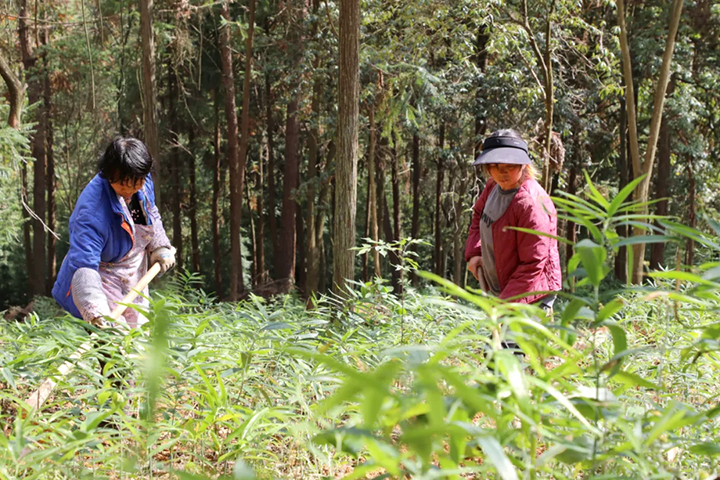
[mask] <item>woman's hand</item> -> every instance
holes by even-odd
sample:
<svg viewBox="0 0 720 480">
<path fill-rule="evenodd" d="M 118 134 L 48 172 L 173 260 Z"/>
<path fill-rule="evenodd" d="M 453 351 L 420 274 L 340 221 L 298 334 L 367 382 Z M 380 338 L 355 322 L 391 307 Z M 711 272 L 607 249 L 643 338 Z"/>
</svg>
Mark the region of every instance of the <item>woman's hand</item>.
<svg viewBox="0 0 720 480">
<path fill-rule="evenodd" d="M 483 265 L 481 256 L 475 256 L 470 258 L 468 262 L 468 269 L 479 282 L 478 269 Z"/>
<path fill-rule="evenodd" d="M 150 256 L 150 264 L 152 265 L 156 263 L 160 264 L 161 269 L 160 276 L 164 275 L 168 270 L 174 267 L 176 261 L 175 258 L 175 253 L 176 251 L 174 247 L 160 247 L 152 252 Z"/>
</svg>

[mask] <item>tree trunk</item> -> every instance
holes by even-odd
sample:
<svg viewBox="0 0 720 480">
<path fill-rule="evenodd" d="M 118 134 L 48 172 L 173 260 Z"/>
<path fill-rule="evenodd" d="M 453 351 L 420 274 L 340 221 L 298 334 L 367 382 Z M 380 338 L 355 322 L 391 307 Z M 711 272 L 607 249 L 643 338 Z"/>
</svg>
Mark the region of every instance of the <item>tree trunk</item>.
<svg viewBox="0 0 720 480">
<path fill-rule="evenodd" d="M 258 238 L 257 234 L 254 217 L 251 210 L 249 215 L 250 231 L 249 237 L 251 240 L 251 260 L 252 258 L 250 274 L 251 285 L 253 288 L 257 286 L 258 273 L 257 268 L 257 259 L 258 245 L 262 241 Z M 245 183 L 245 201 L 247 205 L 251 206 L 251 200 L 250 183 L 249 181 Z"/>
<path fill-rule="evenodd" d="M 363 235 L 363 239 L 369 238 L 371 226 L 370 225 L 370 192 L 371 186 L 374 182 L 374 179 L 368 173 L 367 178 L 367 191 L 368 193 L 366 197 L 365 208 L 365 223 Z M 363 282 L 368 282 L 369 278 L 369 273 L 370 251 L 364 255 L 362 260 L 363 264 Z M 368 165 L 374 161 L 369 155 L 365 155 Z M 369 173 L 369 168 L 367 168 L 367 169 Z"/>
<path fill-rule="evenodd" d="M 276 210 L 276 194 L 275 177 L 274 154 L 274 141 L 273 137 L 275 128 L 273 113 L 273 106 L 271 84 L 269 74 L 265 78 L 266 110 L 267 132 L 267 149 L 268 165 L 267 169 L 268 181 L 268 219 L 275 270 L 274 278 L 277 278 L 277 267 L 279 260 L 279 252 Z"/>
<path fill-rule="evenodd" d="M 245 179 L 245 174 L 249 141 L 250 103 L 252 70 L 254 26 L 255 20 L 255 0 L 249 0 L 249 17 L 245 48 L 245 65 L 243 87 L 242 114 L 241 119 L 241 131 L 238 162 L 235 168 L 235 179 L 231 180 L 232 184 L 231 193 L 231 204 L 232 220 L 238 224 L 236 228 L 238 241 L 240 241 L 240 234 L 242 215 L 242 198 Z M 238 283 L 241 292 L 243 288 L 242 269 L 240 269 Z M 256 270 L 258 265 L 254 262 L 253 266 Z M 257 279 L 253 278 L 253 282 Z"/>
<path fill-rule="evenodd" d="M 306 247 L 305 224 L 304 217 L 301 212 L 303 208 L 298 199 L 298 211 L 296 214 L 297 247 L 296 252 L 296 285 L 299 292 L 304 296 L 306 292 L 306 282 L 307 278 L 306 273 Z"/>
<path fill-rule="evenodd" d="M 256 180 L 256 201 L 258 216 L 258 227 L 257 231 L 258 237 L 257 266 L 256 271 L 258 275 L 257 284 L 264 284 L 266 281 L 265 252 L 264 248 L 265 232 L 264 198 L 263 194 L 264 178 L 264 157 L 261 152 L 259 160 L 258 169 Z"/>
<path fill-rule="evenodd" d="M 413 206 L 412 210 L 411 239 L 417 239 L 419 235 L 420 190 L 421 168 L 420 161 L 420 141 L 418 132 L 414 132 L 412 140 L 412 184 Z M 413 270 L 411 277 L 412 284 L 417 287 L 420 279 Z M 417 252 L 417 245 L 412 245 L 411 252 Z"/>
<path fill-rule="evenodd" d="M 295 282 L 295 270 L 296 234 L 296 216 L 297 204 L 293 195 L 293 191 L 298 184 L 299 176 L 299 135 L 298 108 L 300 99 L 298 94 L 289 103 L 287 109 L 285 158 L 281 222 L 282 233 L 279 238 L 278 262 L 276 267 L 277 279 L 288 279 L 291 284 Z"/>
<path fill-rule="evenodd" d="M 378 210 L 376 172 L 377 152 L 377 135 L 375 121 L 375 105 L 371 104 L 369 113 L 370 127 L 370 140 L 368 160 L 369 194 L 369 200 L 368 205 L 370 224 L 370 234 L 373 242 L 377 243 L 379 239 L 378 224 Z M 377 249 L 372 250 L 374 273 L 375 277 L 382 278 L 380 255 Z"/>
<path fill-rule="evenodd" d="M 689 188 L 689 197 L 688 201 L 689 215 L 689 226 L 694 229 L 697 227 L 695 196 L 696 198 L 696 185 L 693 161 L 692 157 L 689 157 L 687 164 L 687 169 Z M 688 238 L 686 244 L 686 257 L 685 262 L 688 267 L 692 268 L 694 261 L 694 241 L 692 238 Z"/>
<path fill-rule="evenodd" d="M 321 97 L 323 93 L 322 83 L 318 73 L 320 65 L 320 57 L 316 56 L 313 62 L 314 77 L 311 104 L 312 119 L 308 139 L 308 170 L 307 179 L 308 183 L 307 194 L 307 217 L 306 221 L 307 229 L 307 252 L 306 256 L 307 266 L 307 274 L 305 280 L 306 295 L 310 297 L 319 290 L 319 272 L 320 264 L 319 259 L 320 251 L 318 240 L 315 204 L 317 191 L 317 182 L 319 159 L 319 150 Z M 319 9 L 320 0 L 313 0 L 313 13 L 316 17 Z M 313 22 L 313 38 L 317 33 L 317 22 Z"/>
<path fill-rule="evenodd" d="M 319 212 L 316 221 L 316 232 L 317 238 L 316 242 L 320 252 L 319 286 L 318 291 L 325 294 L 327 290 L 327 267 L 324 234 L 328 211 L 326 207 Z M 326 180 L 321 187 L 318 199 L 318 205 L 326 205 L 329 197 L 334 199 L 334 192 L 331 191 L 331 182 Z M 331 140 L 328 145 L 326 163 L 326 168 L 329 168 L 334 163 L 336 152 L 335 142 Z"/>
<path fill-rule="evenodd" d="M 46 153 L 47 163 L 47 223 L 48 227 L 47 238 L 47 281 L 45 295 L 51 296 L 57 273 L 56 264 L 56 238 L 54 233 L 56 226 L 56 186 L 54 152 L 54 139 L 53 118 L 52 93 L 49 75 L 49 68 L 47 55 L 44 51 L 43 56 L 44 72 L 43 78 L 44 84 L 44 103 L 46 122 L 46 141 L 47 149 Z M 41 38 L 44 46 L 49 45 L 49 30 L 46 27 Z M 44 17 L 47 19 L 47 12 Z"/>
<path fill-rule="evenodd" d="M 196 160 L 194 150 L 195 131 L 191 123 L 188 129 L 188 136 L 190 147 L 189 162 L 188 166 L 189 174 L 189 208 L 191 235 L 191 253 L 192 271 L 196 273 L 200 273 L 200 257 L 199 236 L 197 218 L 197 196 L 196 173 Z"/>
<path fill-rule="evenodd" d="M 475 51 L 474 58 L 477 69 L 483 73 L 486 71 L 488 64 L 487 45 L 490 38 L 489 31 L 489 27 L 484 24 L 481 24 L 477 33 L 475 45 Z M 482 109 L 478 108 L 475 113 L 474 122 L 474 158 L 477 158 L 480 152 L 482 143 L 481 140 L 487 128 L 486 117 L 486 112 Z M 483 90 L 479 84 L 476 93 L 476 104 L 480 106 Z"/>
<path fill-rule="evenodd" d="M 220 36 L 220 51 L 222 75 L 225 92 L 225 110 L 227 126 L 227 162 L 230 170 L 231 200 L 231 280 L 229 297 L 230 301 L 237 301 L 240 292 L 244 290 L 242 267 L 241 240 L 241 215 L 242 193 L 240 162 L 241 162 L 238 150 L 238 130 L 232 55 L 230 41 L 230 27 L 229 0 L 225 0 L 223 4 L 221 13 L 227 24 L 222 28 Z"/>
<path fill-rule="evenodd" d="M 640 202 L 647 202 L 656 149 L 666 92 L 670 77 L 670 70 L 675 41 L 682 10 L 683 0 L 674 0 L 671 7 L 670 26 L 657 84 L 655 88 L 654 102 L 647 147 L 644 162 L 640 158 L 637 131 L 637 118 L 634 94 L 632 68 L 625 21 L 625 13 L 624 0 L 617 0 L 617 14 L 620 31 L 620 44 L 626 90 L 625 94 L 628 116 L 628 124 L 630 136 L 630 146 L 634 174 L 636 178 L 645 174 L 644 178 L 634 190 L 634 200 Z M 645 243 L 638 243 L 633 245 L 632 281 L 636 284 L 642 283 L 644 271 Z M 634 227 L 634 236 L 641 236 L 645 234 L 645 230 L 639 227 Z M 642 213 L 646 212 L 648 208 L 644 208 Z"/>
<path fill-rule="evenodd" d="M 33 233 L 33 247 L 32 251 L 33 269 L 28 272 L 30 279 L 30 296 L 39 295 L 45 293 L 47 269 L 45 260 L 46 256 L 45 228 L 43 223 L 46 218 L 46 150 L 45 146 L 46 126 L 45 116 L 42 111 L 37 113 L 36 118 L 37 125 L 32 137 L 32 155 L 34 159 L 33 172 L 33 209 L 35 216 L 32 221 Z M 44 87 L 40 81 L 41 76 L 37 75 L 36 66 L 37 59 L 29 40 L 26 21 L 28 17 L 27 0 L 22 0 L 21 5 L 20 18 L 18 22 L 20 44 L 26 80 L 28 79 L 28 98 L 30 106 L 42 100 Z"/>
<path fill-rule="evenodd" d="M 155 86 L 155 51 L 153 31 L 153 0 L 140 0 L 140 18 L 143 82 L 142 88 L 143 92 L 143 122 L 144 140 L 154 161 L 154 168 L 153 175 L 156 203 L 162 211 L 161 188 L 162 182 L 157 121 Z"/>
<path fill-rule="evenodd" d="M 24 101 L 25 87 L 5 58 L 0 51 L 0 75 L 4 80 L 8 89 L 9 97 L 10 110 L 8 118 L 8 125 L 12 128 L 19 128 L 21 121 L 22 108 Z"/>
<path fill-rule="evenodd" d="M 464 288 L 465 284 L 464 267 L 463 269 L 465 244 L 464 240 L 467 236 L 468 224 L 463 221 L 464 217 L 464 203 L 470 181 L 466 167 L 462 165 L 458 165 L 458 177 L 457 190 L 455 198 L 454 213 L 454 253 L 454 270 L 453 281 L 459 286 Z"/>
<path fill-rule="evenodd" d="M 397 138 L 391 150 L 392 159 L 392 182 L 393 204 L 393 230 L 394 236 L 392 241 L 398 243 L 402 237 L 401 214 L 400 181 L 399 164 L 400 160 L 396 150 Z M 392 280 L 393 290 L 395 294 L 401 294 L 404 288 L 403 283 L 403 271 L 394 268 L 392 274 Z M 390 254 L 391 264 L 399 266 L 402 260 L 400 256 L 395 253 Z"/>
<path fill-rule="evenodd" d="M 435 214 L 435 237 L 434 254 L 435 258 L 434 273 L 439 276 L 444 276 L 444 267 L 443 263 L 444 255 L 444 251 L 442 241 L 442 219 L 441 215 L 442 203 L 442 191 L 444 179 L 444 153 L 445 131 L 446 125 L 444 120 L 440 123 L 439 138 L 439 153 L 437 163 Z"/>
<path fill-rule="evenodd" d="M 354 279 L 355 241 L 357 178 L 359 95 L 359 56 L 360 34 L 360 0 L 341 0 L 340 4 L 338 112 L 338 157 L 336 167 L 336 213 L 334 219 L 333 241 L 334 249 L 334 262 L 333 285 L 337 292 L 344 292 L 350 286 L 345 283 Z"/>
<path fill-rule="evenodd" d="M 624 98 L 620 98 L 620 148 L 618 162 L 619 181 L 618 190 L 622 190 L 628 183 L 628 156 L 629 146 L 627 141 L 628 135 L 626 104 Z M 615 272 L 615 277 L 623 283 L 627 283 L 627 247 L 620 247 L 616 255 L 614 264 Z M 620 237 L 627 237 L 628 229 L 626 225 L 616 227 L 616 231 Z"/>
<path fill-rule="evenodd" d="M 220 131 L 219 104 L 217 100 L 215 91 L 213 89 L 212 94 L 214 106 L 215 118 L 215 125 L 213 141 L 214 155 L 213 186 L 213 192 L 211 210 L 211 214 L 214 262 L 214 275 L 216 294 L 220 298 L 222 294 L 222 258 L 220 246 L 220 234 L 219 229 L 220 223 L 219 204 L 221 181 Z"/>
<path fill-rule="evenodd" d="M 34 265 L 32 251 L 31 226 L 30 217 L 27 206 L 28 202 L 27 194 L 28 188 L 28 174 L 27 163 L 23 161 L 21 175 L 21 200 L 24 204 L 22 211 L 23 221 L 23 240 L 24 244 L 26 272 L 28 281 L 28 299 L 32 299 L 33 277 Z"/>
<path fill-rule="evenodd" d="M 545 120 L 544 124 L 545 130 L 545 143 L 544 148 L 545 162 L 543 169 L 542 185 L 546 192 L 550 192 L 552 179 L 551 158 L 550 154 L 552 142 L 552 135 L 554 108 L 554 79 L 551 56 L 552 18 L 555 8 L 555 0 L 550 3 L 550 8 L 548 13 L 545 36 L 546 43 L 545 48 L 545 77 Z"/>
<path fill-rule="evenodd" d="M 182 271 L 184 267 L 184 254 L 182 228 L 181 195 L 182 196 L 180 179 L 181 149 L 179 145 L 179 120 L 176 105 L 178 97 L 177 76 L 175 68 L 172 64 L 172 54 L 168 54 L 167 61 L 168 101 L 169 110 L 168 114 L 170 126 L 170 142 L 171 142 L 169 167 L 170 173 L 171 209 L 173 216 L 173 231 L 172 242 L 177 251 L 176 255 L 178 271 Z"/>
<path fill-rule="evenodd" d="M 566 245 L 566 263 L 574 254 L 574 246 L 577 241 L 577 234 L 576 223 L 567 220 L 566 229 L 566 238 L 570 243 Z M 580 161 L 580 157 L 577 153 L 570 168 L 567 183 L 567 193 L 574 196 L 577 192 L 578 162 Z"/>
<path fill-rule="evenodd" d="M 23 227 L 24 246 L 26 263 L 26 270 L 28 281 L 28 297 L 33 298 L 35 285 L 34 278 L 34 273 L 35 269 L 31 235 L 31 224 L 29 212 L 28 186 L 28 174 L 27 163 L 23 161 L 21 176 L 22 176 L 21 199 L 23 203 L 23 209 L 22 213 L 24 222 Z M 18 34 L 23 59 L 24 69 L 27 70 L 25 65 L 26 51 L 29 51 L 28 38 L 26 19 L 28 18 L 27 5 L 27 0 L 23 0 L 20 6 L 20 12 L 18 20 Z M 31 105 L 37 102 L 37 96 L 28 100 Z M 28 91 L 28 97 L 30 97 L 30 92 Z"/>
<path fill-rule="evenodd" d="M 661 216 L 667 215 L 668 211 L 668 201 L 667 201 L 671 167 L 670 162 L 671 157 L 670 132 L 667 115 L 663 115 L 660 130 L 658 157 L 658 168 L 655 186 L 655 200 L 664 199 L 656 203 L 655 214 Z M 651 248 L 650 265 L 650 270 L 658 270 L 664 263 L 665 242 L 653 243 Z"/>
</svg>

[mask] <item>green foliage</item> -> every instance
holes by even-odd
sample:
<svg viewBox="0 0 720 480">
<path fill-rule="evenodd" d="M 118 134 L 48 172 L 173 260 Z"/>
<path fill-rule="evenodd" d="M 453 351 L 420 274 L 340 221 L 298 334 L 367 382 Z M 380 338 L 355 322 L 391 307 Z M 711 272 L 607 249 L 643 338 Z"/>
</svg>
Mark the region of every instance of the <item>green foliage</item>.
<svg viewBox="0 0 720 480">
<path fill-rule="evenodd" d="M 579 241 L 572 271 L 580 286 L 575 293 L 565 293 L 556 319 L 535 306 L 504 302 L 427 273 L 421 275 L 439 285 L 436 294 L 420 294 L 411 289 L 396 299 L 381 279 L 357 286 L 347 297 L 319 297 L 311 311 L 291 296 L 268 301 L 254 296 L 236 305 L 216 303 L 197 286 L 195 275 L 178 276 L 144 313 L 150 322 L 126 336 L 112 330 L 99 331 L 100 340 L 69 377 L 62 379 L 52 402 L 41 412 L 31 412 L 22 399 L 88 336 L 81 322 L 67 317 L 52 319 L 48 305 L 24 322 L 3 324 L 0 339 L 8 348 L 0 349 L 2 422 L 0 468 L 5 476 L 65 477 L 80 474 L 149 476 L 169 471 L 181 478 L 467 478 L 576 478 L 586 476 L 645 478 L 709 472 L 716 468 L 714 439 L 720 432 L 716 377 L 720 369 L 720 335 L 716 321 L 720 300 L 718 263 L 701 265 L 701 273 L 673 271 L 655 273 L 651 289 L 602 290 L 609 250 L 618 244 L 611 227 L 632 211 L 635 203 L 607 201 L 591 183 L 591 202 L 567 201 L 562 212 L 578 224 L 591 218 L 601 236 Z M 711 236 L 665 221 L 674 236 L 689 236 L 720 252 Z M 518 343 L 522 356 L 502 347 L 504 340 Z M 363 248 L 402 249 L 412 242 L 398 246 L 369 244 Z M 105 361 L 102 375 L 97 371 L 96 360 Z"/>
</svg>

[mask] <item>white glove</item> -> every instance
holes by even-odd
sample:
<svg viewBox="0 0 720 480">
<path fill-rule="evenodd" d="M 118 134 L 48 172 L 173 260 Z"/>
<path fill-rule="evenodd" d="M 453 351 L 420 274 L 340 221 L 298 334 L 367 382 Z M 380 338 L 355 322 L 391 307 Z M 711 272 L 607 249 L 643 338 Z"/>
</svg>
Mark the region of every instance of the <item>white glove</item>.
<svg viewBox="0 0 720 480">
<path fill-rule="evenodd" d="M 161 247 L 151 252 L 150 261 L 151 265 L 158 263 L 161 269 L 160 275 L 164 274 L 175 265 L 175 251 L 176 251 L 174 247 Z"/>
</svg>

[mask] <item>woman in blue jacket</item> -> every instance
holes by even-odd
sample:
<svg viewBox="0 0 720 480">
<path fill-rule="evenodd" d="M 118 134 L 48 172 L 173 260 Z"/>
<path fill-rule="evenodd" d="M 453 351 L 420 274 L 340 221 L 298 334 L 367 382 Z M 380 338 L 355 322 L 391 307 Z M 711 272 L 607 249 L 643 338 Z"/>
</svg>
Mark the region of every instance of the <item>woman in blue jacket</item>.
<svg viewBox="0 0 720 480">
<path fill-rule="evenodd" d="M 149 258 L 150 264 L 160 263 L 162 274 L 175 265 L 174 251 L 164 230 L 160 215 L 155 203 L 151 173 L 153 160 L 145 144 L 135 138 L 116 138 L 107 148 L 97 164 L 99 172 L 83 190 L 69 221 L 70 247 L 61 267 L 52 293 L 57 302 L 72 315 L 98 325 L 132 289 L 147 271 Z M 132 329 L 148 321 L 135 310 L 127 309 L 122 320 Z M 147 300 L 140 295 L 135 303 L 142 306 L 147 306 Z M 147 288 L 142 294 L 147 296 Z"/>
</svg>

